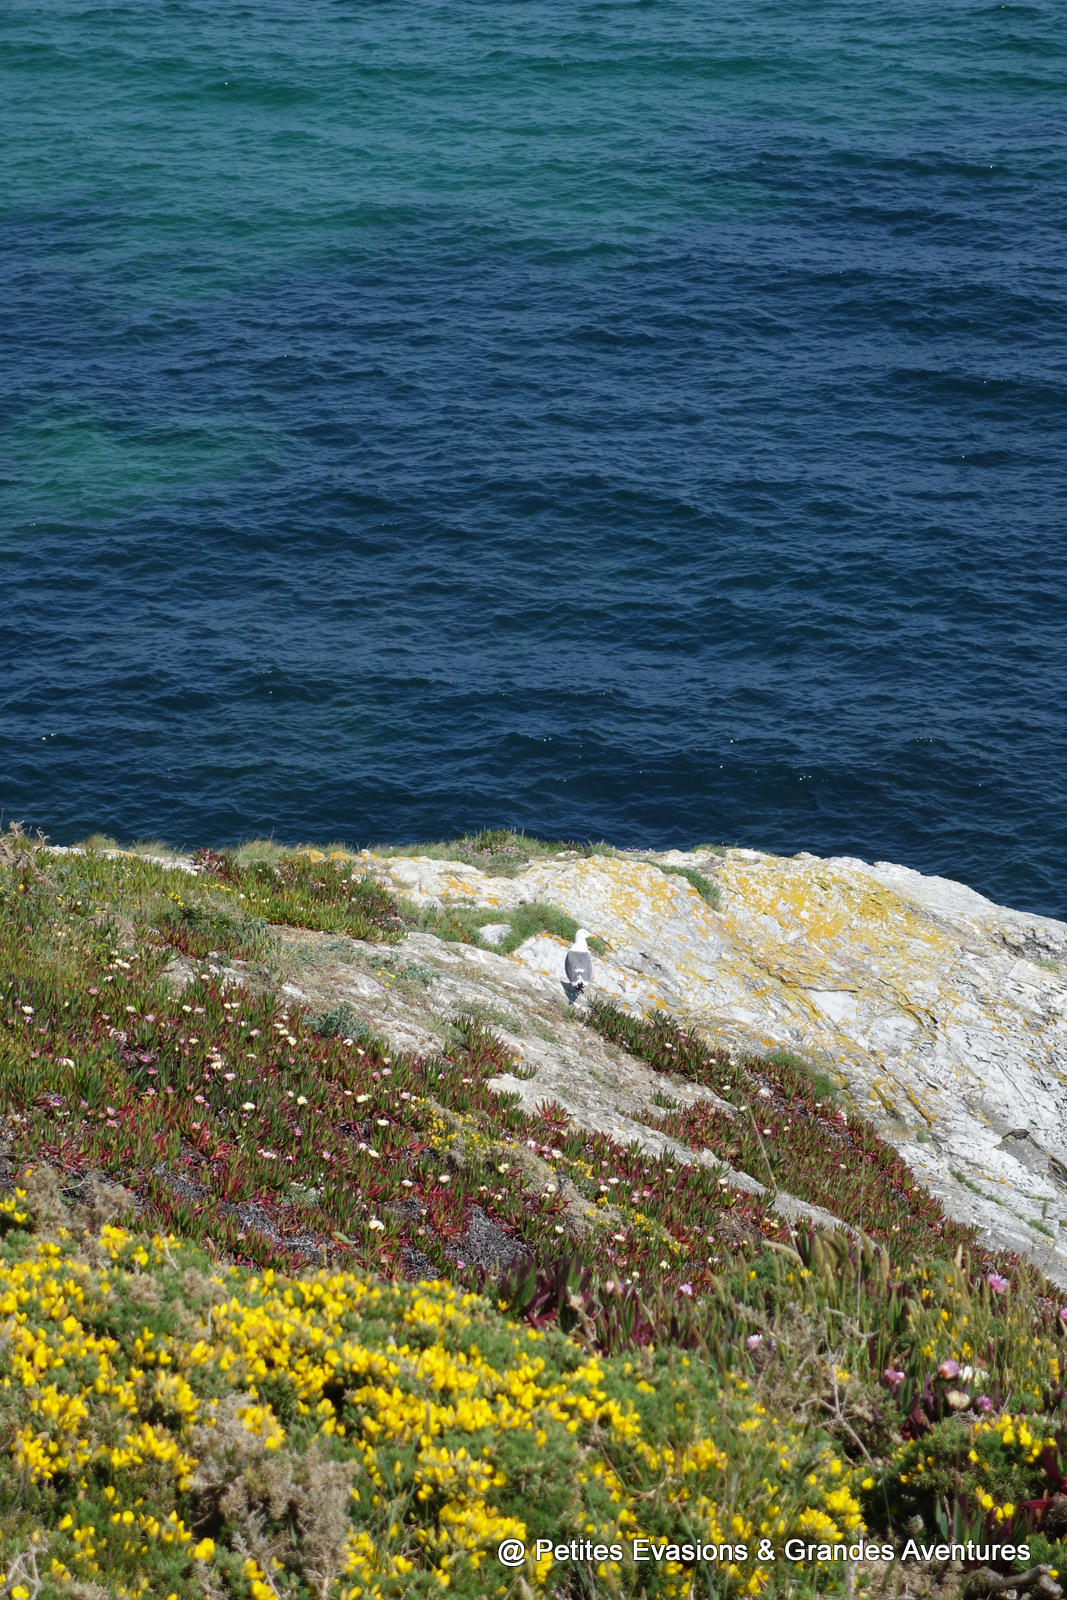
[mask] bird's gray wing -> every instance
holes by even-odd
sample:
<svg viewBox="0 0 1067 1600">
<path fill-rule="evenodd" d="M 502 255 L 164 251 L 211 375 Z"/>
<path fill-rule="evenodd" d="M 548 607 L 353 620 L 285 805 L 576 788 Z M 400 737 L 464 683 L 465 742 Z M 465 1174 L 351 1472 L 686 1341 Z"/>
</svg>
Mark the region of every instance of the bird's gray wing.
<svg viewBox="0 0 1067 1600">
<path fill-rule="evenodd" d="M 592 964 L 591 957 L 588 953 L 568 951 L 565 961 L 565 972 L 569 982 L 574 983 L 580 980 L 590 983 L 592 976 Z"/>
</svg>

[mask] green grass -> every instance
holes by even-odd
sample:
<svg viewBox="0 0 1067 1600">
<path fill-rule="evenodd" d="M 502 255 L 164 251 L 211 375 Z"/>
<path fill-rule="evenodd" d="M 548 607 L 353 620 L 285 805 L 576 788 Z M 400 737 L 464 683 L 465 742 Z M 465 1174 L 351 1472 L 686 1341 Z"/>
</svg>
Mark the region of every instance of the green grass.
<svg viewBox="0 0 1067 1600">
<path fill-rule="evenodd" d="M 529 902 L 512 909 L 463 907 L 429 908 L 415 913 L 422 928 L 448 941 L 468 943 L 509 955 L 528 939 L 541 934 L 548 934 L 571 943 L 576 935 L 579 923 L 559 908 L 546 903 Z M 510 923 L 510 932 L 493 945 L 481 937 L 481 929 L 488 925 Z M 603 940 L 591 936 L 588 947 L 600 955 L 606 954 L 607 946 Z"/>
<path fill-rule="evenodd" d="M 983 1190 L 966 1176 L 963 1172 L 958 1169 L 950 1169 L 951 1175 L 960 1183 L 977 1196 L 984 1199 L 988 1198 Z"/>
<path fill-rule="evenodd" d="M 399 937 L 405 927 L 391 896 L 374 878 L 354 869 L 351 860 L 315 859 L 303 854 L 268 860 L 241 861 L 235 853 L 201 850 L 194 860 L 209 883 L 229 898 L 228 916 L 262 923 L 277 923 L 345 933 L 356 939 Z M 190 915 L 180 897 L 178 901 L 182 919 Z"/>
<path fill-rule="evenodd" d="M 494 828 L 426 844 L 377 844 L 372 852 L 379 855 L 422 856 L 433 859 L 462 861 L 495 876 L 514 876 L 532 862 L 557 858 L 562 854 L 613 856 L 618 852 L 604 841 L 546 840 L 504 828 Z M 279 865 L 310 852 L 329 859 L 355 857 L 359 852 L 347 842 L 284 844 L 273 838 L 252 838 L 231 849 L 217 853 L 244 868 L 266 865 Z M 159 840 L 139 840 L 128 846 L 107 834 L 97 833 L 78 843 L 75 849 L 97 853 L 119 852 L 170 857 L 185 856 L 192 860 L 192 853 L 179 851 Z"/>
<path fill-rule="evenodd" d="M 719 909 L 721 904 L 721 892 L 718 884 L 693 868 L 665 863 L 648 858 L 642 858 L 650 865 L 655 867 L 665 874 L 683 878 L 691 885 L 712 909 Z"/>
<path fill-rule="evenodd" d="M 174 849 L 164 841 L 156 839 L 139 839 L 128 845 L 124 846 L 110 836 L 97 833 L 77 843 L 71 848 L 75 850 L 96 853 L 127 851 L 131 854 L 170 858 L 181 858 L 185 853 Z"/>
<path fill-rule="evenodd" d="M 806 1058 L 785 1049 L 770 1051 L 764 1059 L 772 1066 L 779 1066 L 801 1074 L 810 1081 L 811 1087 L 816 1098 L 824 1103 L 837 1103 L 841 1095 L 841 1086 L 833 1081 L 825 1071 L 812 1065 Z"/>
<path fill-rule="evenodd" d="M 429 844 L 405 845 L 379 845 L 375 847 L 375 854 L 425 857 L 433 859 L 454 860 L 479 867 L 483 872 L 496 876 L 515 876 L 532 862 L 554 858 L 567 851 L 585 855 L 615 853 L 608 845 L 567 841 L 547 841 L 502 827 Z"/>
</svg>

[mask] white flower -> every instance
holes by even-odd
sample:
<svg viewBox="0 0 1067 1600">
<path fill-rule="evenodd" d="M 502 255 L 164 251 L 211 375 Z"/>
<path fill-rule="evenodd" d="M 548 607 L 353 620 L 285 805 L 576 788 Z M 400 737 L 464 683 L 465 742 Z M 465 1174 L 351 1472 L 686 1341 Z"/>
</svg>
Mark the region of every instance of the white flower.
<svg viewBox="0 0 1067 1600">
<path fill-rule="evenodd" d="M 381 1221 L 377 1219 L 372 1219 L 369 1224 L 370 1230 L 375 1230 L 384 1231 L 385 1224 Z"/>
<path fill-rule="evenodd" d="M 244 1102 L 242 1108 L 245 1111 L 254 1111 L 256 1108 L 254 1103 L 250 1102 Z"/>
</svg>

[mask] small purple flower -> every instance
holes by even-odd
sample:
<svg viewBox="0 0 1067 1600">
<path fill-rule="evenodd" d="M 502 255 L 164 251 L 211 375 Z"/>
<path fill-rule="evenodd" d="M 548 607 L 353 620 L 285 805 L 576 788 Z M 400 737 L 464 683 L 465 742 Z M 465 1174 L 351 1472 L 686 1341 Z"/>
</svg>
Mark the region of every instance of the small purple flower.
<svg viewBox="0 0 1067 1600">
<path fill-rule="evenodd" d="M 945 1379 L 952 1379 L 958 1377 L 960 1370 L 959 1364 L 954 1358 L 948 1358 L 940 1363 L 938 1370 L 940 1376 Z"/>
<path fill-rule="evenodd" d="M 888 1383 L 894 1387 L 904 1382 L 906 1375 L 903 1371 L 892 1367 L 887 1367 L 882 1375 Z"/>
<path fill-rule="evenodd" d="M 1009 1280 L 994 1272 L 987 1274 L 987 1282 L 990 1288 L 999 1294 L 1005 1292 L 1009 1286 Z"/>
<path fill-rule="evenodd" d="M 1059 1318 L 1063 1323 L 1067 1324 L 1067 1306 L 1060 1306 L 1058 1313 Z"/>
<path fill-rule="evenodd" d="M 759 1332 L 746 1337 L 746 1346 L 750 1351 L 754 1351 L 760 1346 L 763 1341 L 763 1335 Z"/>
<path fill-rule="evenodd" d="M 972 1403 L 975 1408 L 987 1413 L 993 1409 L 993 1403 L 991 1398 L 986 1395 L 981 1395 L 975 1399 Z"/>
</svg>

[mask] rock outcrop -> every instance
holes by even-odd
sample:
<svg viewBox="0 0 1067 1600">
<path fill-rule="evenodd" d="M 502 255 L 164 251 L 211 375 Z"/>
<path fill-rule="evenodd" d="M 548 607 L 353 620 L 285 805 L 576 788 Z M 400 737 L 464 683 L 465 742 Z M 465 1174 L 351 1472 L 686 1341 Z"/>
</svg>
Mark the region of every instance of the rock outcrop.
<svg viewBox="0 0 1067 1600">
<path fill-rule="evenodd" d="M 1067 924 L 998 907 L 965 886 L 889 864 L 732 850 L 722 858 L 676 851 L 647 857 L 568 854 L 534 863 L 513 877 L 494 876 L 462 862 L 363 853 L 358 861 L 419 906 L 499 908 L 502 917 L 525 901 L 559 906 L 606 942 L 606 953 L 594 959 L 594 989 L 635 1011 L 667 1009 L 727 1049 L 795 1050 L 829 1073 L 956 1219 L 976 1224 L 989 1246 L 1012 1248 L 1067 1284 Z M 565 942 L 542 934 L 509 956 L 412 932 L 391 957 L 371 946 L 331 960 L 324 949 L 292 991 L 316 1003 L 348 997 L 400 1046 L 430 1048 L 450 1016 L 471 1008 L 489 1017 L 515 1050 L 516 1072 L 499 1083 L 531 1102 L 554 1099 L 581 1125 L 660 1148 L 654 1095 L 662 1080 L 606 1045 L 575 1016 L 562 984 Z M 721 907 L 713 907 L 671 866 L 693 868 L 715 881 Z M 676 1101 L 705 1093 L 679 1081 L 669 1087 Z"/>
<path fill-rule="evenodd" d="M 501 913 L 479 931 L 484 945 L 499 945 L 511 930 L 507 915 L 525 903 L 559 907 L 604 942 L 605 952 L 593 959 L 593 990 L 637 1013 L 666 1009 L 717 1045 L 736 1051 L 790 1050 L 826 1073 L 957 1219 L 975 1226 L 988 1247 L 1012 1249 L 1067 1286 L 1067 923 L 998 906 L 964 885 L 891 864 L 735 849 L 718 856 L 699 852 L 559 854 L 535 861 L 511 877 L 428 856 L 361 852 L 354 862 L 418 908 L 468 907 Z M 553 1100 L 579 1125 L 687 1162 L 702 1158 L 657 1130 L 664 1079 L 585 1028 L 564 982 L 565 941 L 540 933 L 509 955 L 413 930 L 395 948 L 288 929 L 277 931 L 293 946 L 294 974 L 284 991 L 315 1011 L 346 1003 L 402 1049 L 435 1050 L 452 1017 L 470 1011 L 489 1020 L 514 1051 L 515 1070 L 496 1082 L 531 1106 Z M 778 1194 L 778 1209 L 847 1227 L 852 1222 Z M 666 1086 L 676 1104 L 715 1097 L 712 1091 L 675 1079 Z M 714 882 L 716 908 L 677 870 L 681 867 Z M 730 1171 L 729 1181 L 745 1189 L 763 1189 L 757 1174 Z"/>
</svg>

